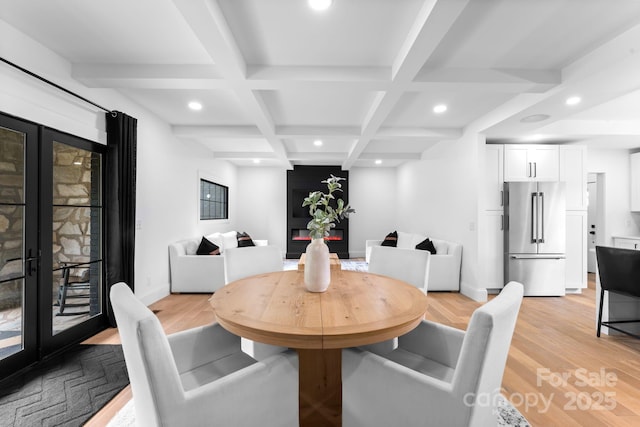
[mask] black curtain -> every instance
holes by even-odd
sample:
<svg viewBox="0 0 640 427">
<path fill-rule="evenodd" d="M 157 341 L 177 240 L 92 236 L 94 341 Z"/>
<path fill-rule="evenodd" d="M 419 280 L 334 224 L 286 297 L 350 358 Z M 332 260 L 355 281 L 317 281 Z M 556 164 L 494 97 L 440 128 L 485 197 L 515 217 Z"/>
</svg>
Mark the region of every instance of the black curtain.
<svg viewBox="0 0 640 427">
<path fill-rule="evenodd" d="M 127 283 L 130 288 L 134 289 L 135 213 L 136 191 L 136 157 L 137 135 L 137 119 L 120 112 L 115 111 L 106 113 L 107 146 L 106 173 L 106 260 L 107 296 L 112 285 L 121 281 Z M 107 314 L 111 324 L 115 327 L 115 319 L 110 301 Z"/>
</svg>

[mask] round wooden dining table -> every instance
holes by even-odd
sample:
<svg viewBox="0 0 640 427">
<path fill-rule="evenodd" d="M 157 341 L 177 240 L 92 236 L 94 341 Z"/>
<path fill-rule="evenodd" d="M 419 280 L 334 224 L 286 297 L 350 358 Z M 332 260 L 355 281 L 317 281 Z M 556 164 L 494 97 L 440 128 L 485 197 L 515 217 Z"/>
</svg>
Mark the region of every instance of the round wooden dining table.
<svg viewBox="0 0 640 427">
<path fill-rule="evenodd" d="M 303 271 L 280 271 L 253 276 L 230 283 L 216 292 L 210 300 L 219 323 L 227 330 L 239 336 L 264 343 L 292 348 L 297 351 L 299 360 L 299 426 L 340 426 L 342 417 L 341 349 L 380 342 L 408 333 L 419 324 L 427 309 L 427 297 L 422 291 L 404 282 L 380 275 L 352 271 L 336 270 L 331 273 L 331 284 L 325 293 L 313 293 L 306 290 Z"/>
</svg>

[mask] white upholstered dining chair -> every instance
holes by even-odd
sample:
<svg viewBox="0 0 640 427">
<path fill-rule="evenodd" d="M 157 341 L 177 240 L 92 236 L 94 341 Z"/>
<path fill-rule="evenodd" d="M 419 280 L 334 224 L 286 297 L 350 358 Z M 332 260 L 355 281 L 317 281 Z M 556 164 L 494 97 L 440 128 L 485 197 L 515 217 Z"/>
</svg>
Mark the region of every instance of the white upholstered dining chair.
<svg viewBox="0 0 640 427">
<path fill-rule="evenodd" d="M 166 336 L 158 318 L 143 304 L 135 296 L 125 283 L 120 282 L 112 286 L 110 296 L 117 322 L 132 390 L 137 426 L 265 426 L 298 426 L 298 390 L 297 357 L 292 353 L 281 353 L 259 363 L 240 350 L 240 338 L 228 332 L 217 324 L 191 329 Z"/>
<path fill-rule="evenodd" d="M 422 250 L 395 248 L 397 247 L 376 246 L 372 246 L 368 268 L 367 272 L 386 276 L 409 283 L 427 294 L 428 288 L 428 281 L 430 265 L 430 252 Z M 383 354 L 398 348 L 398 337 L 381 342 L 365 346 L 362 348 L 376 353 Z"/>
<path fill-rule="evenodd" d="M 226 284 L 246 277 L 264 273 L 283 270 L 283 260 L 282 253 L 279 247 L 274 245 L 266 245 L 264 246 L 254 246 L 233 248 L 226 250 L 224 254 L 225 272 L 225 280 Z"/>
<path fill-rule="evenodd" d="M 282 253 L 279 247 L 274 245 L 267 245 L 265 246 L 254 246 L 233 248 L 225 251 L 224 257 L 225 271 L 225 280 L 226 284 L 251 276 L 266 273 L 283 270 L 283 262 Z M 274 354 L 287 350 L 287 347 L 275 346 L 257 342 L 244 337 L 240 339 L 242 351 L 259 361 L 269 357 Z"/>
<path fill-rule="evenodd" d="M 428 281 L 430 265 L 430 252 L 423 250 L 409 249 L 381 246 L 372 246 L 368 268 L 368 272 L 383 275 L 406 282 L 421 290 L 426 294 L 428 290 Z"/>
<path fill-rule="evenodd" d="M 500 388 L 512 337 L 523 294 L 523 286 L 516 282 L 509 282 L 500 294 L 473 313 L 466 332 L 444 325 L 424 320 L 415 330 L 399 338 L 399 348 L 383 356 L 357 349 L 343 351 L 343 425 L 351 427 L 380 427 L 393 425 L 411 427 L 437 426 L 476 427 L 497 426 L 497 419 L 492 405 Z"/>
</svg>

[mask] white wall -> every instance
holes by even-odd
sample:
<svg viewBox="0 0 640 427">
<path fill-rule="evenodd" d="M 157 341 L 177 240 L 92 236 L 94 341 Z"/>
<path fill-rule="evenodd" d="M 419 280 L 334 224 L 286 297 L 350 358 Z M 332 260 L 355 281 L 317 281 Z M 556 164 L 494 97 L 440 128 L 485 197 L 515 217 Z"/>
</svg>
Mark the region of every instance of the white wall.
<svg viewBox="0 0 640 427">
<path fill-rule="evenodd" d="M 598 198 L 603 198 L 604 212 L 605 219 L 604 230 L 599 230 L 598 244 L 609 245 L 613 244 L 611 236 L 618 235 L 640 235 L 640 228 L 636 222 L 637 214 L 630 213 L 630 159 L 628 150 L 610 149 L 594 149 L 588 148 L 588 155 L 587 172 L 604 174 L 604 192 L 598 194 Z"/>
<path fill-rule="evenodd" d="M 280 247 L 284 255 L 286 251 L 287 195 L 286 170 L 282 168 L 250 167 L 238 168 L 237 183 L 238 189 L 234 197 L 237 197 L 237 216 L 236 225 L 239 231 L 246 231 L 253 239 L 267 239 L 270 245 L 276 245 Z"/>
<path fill-rule="evenodd" d="M 479 288 L 477 270 L 477 237 L 478 197 L 481 181 L 479 173 L 478 152 L 480 141 L 478 133 L 468 132 L 456 141 L 444 141 L 424 153 L 422 160 L 408 163 L 398 168 L 397 183 L 398 193 L 397 216 L 397 230 L 421 233 L 431 237 L 460 243 L 463 247 L 461 281 L 461 292 L 471 298 L 478 300 L 486 299 L 486 289 Z"/>
<path fill-rule="evenodd" d="M 383 239 L 389 233 L 399 228 L 396 218 L 397 194 L 396 168 L 354 168 L 349 171 L 349 204 L 357 211 L 349 217 L 349 251 L 352 258 L 365 257 L 365 240 Z"/>
<path fill-rule="evenodd" d="M 109 109 L 122 111 L 138 119 L 137 190 L 137 220 L 141 227 L 136 233 L 136 262 L 135 271 L 136 293 L 147 305 L 169 293 L 168 244 L 179 238 L 235 229 L 234 218 L 237 212 L 233 194 L 236 190 L 236 168 L 225 161 L 213 161 L 210 152 L 193 143 L 179 140 L 172 135 L 170 127 L 163 121 L 116 91 L 91 89 L 72 79 L 70 63 L 0 20 L 0 56 L 79 94 Z M 104 112 L 70 96 L 4 64 L 0 64 L 0 111 L 104 144 L 106 143 Z M 230 210 L 230 221 L 200 223 L 197 218 L 198 204 L 198 170 L 210 171 L 227 184 L 232 194 Z"/>
</svg>

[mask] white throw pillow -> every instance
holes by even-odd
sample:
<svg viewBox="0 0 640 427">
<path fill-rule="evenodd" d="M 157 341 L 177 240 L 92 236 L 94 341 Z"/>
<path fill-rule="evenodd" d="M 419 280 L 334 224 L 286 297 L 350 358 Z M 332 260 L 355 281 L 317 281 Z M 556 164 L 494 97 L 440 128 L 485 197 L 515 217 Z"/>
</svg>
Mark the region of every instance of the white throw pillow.
<svg viewBox="0 0 640 427">
<path fill-rule="evenodd" d="M 206 236 L 208 240 L 214 244 L 219 247 L 221 252 L 224 250 L 224 239 L 221 233 L 217 232 Z"/>
<path fill-rule="evenodd" d="M 430 239 L 434 245 L 436 249 L 436 255 L 443 255 L 448 254 L 448 244 L 446 241 L 434 239 Z"/>
<path fill-rule="evenodd" d="M 415 236 L 411 233 L 407 233 L 398 231 L 397 245 L 396 246 L 397 248 L 406 249 L 415 249 L 415 243 L 412 247 L 413 240 L 413 236 Z"/>
<path fill-rule="evenodd" d="M 230 231 L 228 232 L 222 234 L 222 235 L 224 243 L 224 250 L 225 250 L 238 247 L 237 235 L 237 231 Z"/>
<path fill-rule="evenodd" d="M 190 239 L 190 240 L 184 243 L 185 254 L 188 255 L 195 255 L 200 243 L 200 239 Z"/>
<path fill-rule="evenodd" d="M 411 248 L 414 249 L 415 249 L 416 245 L 417 245 L 425 240 L 428 237 L 418 234 L 413 234 L 413 239 L 411 244 Z"/>
</svg>

